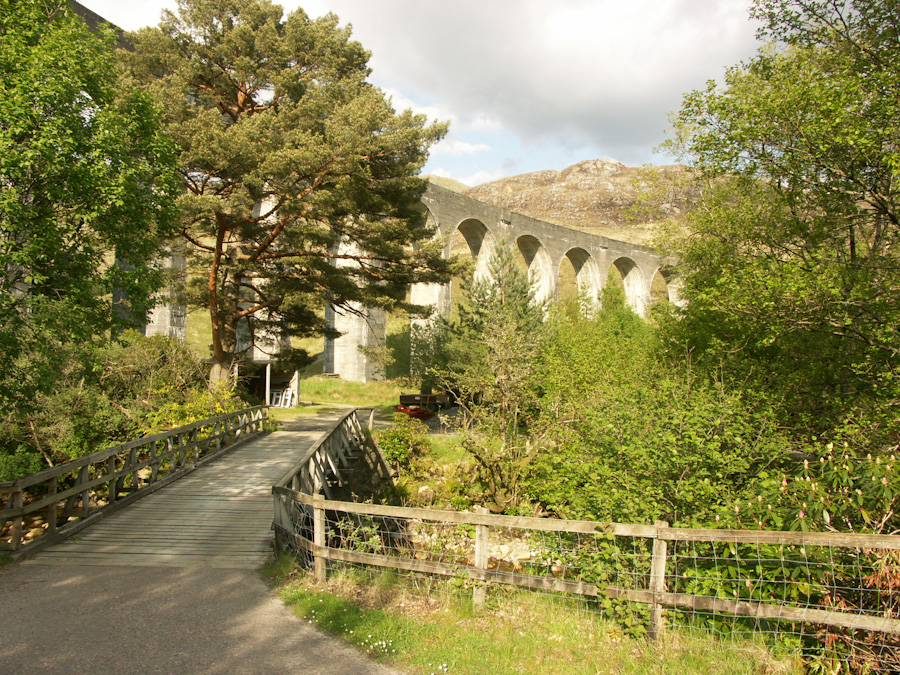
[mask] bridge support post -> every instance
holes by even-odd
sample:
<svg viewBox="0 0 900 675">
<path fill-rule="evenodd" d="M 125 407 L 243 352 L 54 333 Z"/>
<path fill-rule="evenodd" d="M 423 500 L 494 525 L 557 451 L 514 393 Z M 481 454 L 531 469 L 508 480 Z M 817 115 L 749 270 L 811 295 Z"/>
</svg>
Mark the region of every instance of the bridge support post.
<svg viewBox="0 0 900 675">
<path fill-rule="evenodd" d="M 159 303 L 150 313 L 148 322 L 144 329 L 146 336 L 161 335 L 177 339 L 183 342 L 186 338 L 187 311 L 185 302 L 181 298 L 186 270 L 186 259 L 184 254 L 173 251 L 163 261 L 163 267 L 176 275 L 177 279 L 174 285 L 165 290 L 159 299 Z"/>
<path fill-rule="evenodd" d="M 386 312 L 379 308 L 367 308 L 357 303 L 353 303 L 353 311 L 346 311 L 339 313 L 330 306 L 326 307 L 326 320 L 331 328 L 342 334 L 337 338 L 325 338 L 324 372 L 338 375 L 344 380 L 358 382 L 380 381 L 384 379 L 383 369 L 378 362 L 378 351 L 385 349 L 386 335 Z"/>
</svg>

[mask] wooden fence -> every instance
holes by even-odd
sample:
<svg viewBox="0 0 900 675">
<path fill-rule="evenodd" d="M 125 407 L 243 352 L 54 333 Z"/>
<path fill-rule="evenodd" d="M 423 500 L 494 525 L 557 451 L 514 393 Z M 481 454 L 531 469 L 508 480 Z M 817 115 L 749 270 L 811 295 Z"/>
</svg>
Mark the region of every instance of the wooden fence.
<svg viewBox="0 0 900 675">
<path fill-rule="evenodd" d="M 267 413 L 266 406 L 258 406 L 208 419 L 108 448 L 14 481 L 0 483 L 0 553 L 7 552 L 13 560 L 34 554 L 40 549 L 58 542 L 108 514 L 166 485 L 220 454 L 262 433 Z"/>
<path fill-rule="evenodd" d="M 329 564 L 349 564 L 473 580 L 476 603 L 483 597 L 486 583 L 635 603 L 649 607 L 649 635 L 657 636 L 663 627 L 663 609 L 714 617 L 748 618 L 758 626 L 782 622 L 833 628 L 843 636 L 878 635 L 878 659 L 897 659 L 900 630 L 900 536 L 682 528 L 660 523 L 640 525 L 492 515 L 484 511 L 470 513 L 352 503 L 329 499 L 329 484 L 340 476 L 329 474 L 354 447 L 368 441 L 353 413 L 349 414 L 321 439 L 293 472 L 274 486 L 276 546 L 310 560 L 318 578 L 324 580 Z M 491 552 L 502 542 L 516 542 L 527 549 L 519 561 L 505 562 Z M 456 528 L 449 535 L 439 528 Z"/>
</svg>

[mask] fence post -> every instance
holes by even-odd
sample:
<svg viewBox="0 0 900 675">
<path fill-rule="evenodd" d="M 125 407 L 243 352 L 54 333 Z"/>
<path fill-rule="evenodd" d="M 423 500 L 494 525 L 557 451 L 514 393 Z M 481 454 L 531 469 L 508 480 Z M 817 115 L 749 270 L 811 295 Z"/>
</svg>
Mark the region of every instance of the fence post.
<svg viewBox="0 0 900 675">
<path fill-rule="evenodd" d="M 651 624 L 648 632 L 651 639 L 656 640 L 661 636 L 664 628 L 664 623 L 662 615 L 662 606 L 658 601 L 658 595 L 665 592 L 665 576 L 667 552 L 667 542 L 657 536 L 653 541 L 649 589 L 653 594 L 653 601 L 650 607 L 650 616 Z M 657 535 L 661 529 L 667 528 L 669 524 L 665 521 L 656 521 Z"/>
<path fill-rule="evenodd" d="M 475 569 L 487 571 L 488 565 L 489 535 L 489 525 L 475 525 Z M 486 581 L 478 580 L 473 591 L 473 605 L 476 610 L 480 610 L 484 608 L 486 599 Z M 485 514 L 489 512 L 484 506 L 479 506 L 474 509 L 476 514 Z"/>
<path fill-rule="evenodd" d="M 325 511 L 321 505 L 323 497 L 320 493 L 313 496 L 314 502 L 314 565 L 316 581 L 322 583 L 326 582 L 326 569 L 327 561 L 320 549 L 325 547 Z"/>
</svg>

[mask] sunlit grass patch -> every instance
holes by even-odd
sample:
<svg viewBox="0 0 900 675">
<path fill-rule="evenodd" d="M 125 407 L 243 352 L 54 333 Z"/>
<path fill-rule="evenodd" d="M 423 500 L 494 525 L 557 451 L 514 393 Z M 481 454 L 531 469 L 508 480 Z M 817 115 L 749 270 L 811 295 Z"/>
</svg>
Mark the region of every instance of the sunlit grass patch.
<svg viewBox="0 0 900 675">
<path fill-rule="evenodd" d="M 749 645 L 740 649 L 710 640 L 686 639 L 673 630 L 657 643 L 626 636 L 614 622 L 608 621 L 579 602 L 559 597 L 503 589 L 489 594 L 486 610 L 474 611 L 470 592 L 452 581 L 402 578 L 391 572 L 369 572 L 353 569 L 335 574 L 325 585 L 319 585 L 302 572 L 283 575 L 282 597 L 300 619 L 349 641 L 376 659 L 411 673 L 506 674 L 523 673 L 591 675 L 598 674 L 716 673 L 726 675 L 776 675 L 802 672 L 793 661 L 777 661 L 762 649 Z M 431 594 L 421 592 L 424 587 L 431 588 Z"/>
<path fill-rule="evenodd" d="M 388 381 L 361 383 L 319 376 L 315 376 L 301 380 L 300 400 L 321 403 L 335 403 L 367 407 L 376 407 L 380 412 L 387 413 L 392 412 L 399 402 L 399 395 L 404 391 L 397 381 Z"/>
</svg>

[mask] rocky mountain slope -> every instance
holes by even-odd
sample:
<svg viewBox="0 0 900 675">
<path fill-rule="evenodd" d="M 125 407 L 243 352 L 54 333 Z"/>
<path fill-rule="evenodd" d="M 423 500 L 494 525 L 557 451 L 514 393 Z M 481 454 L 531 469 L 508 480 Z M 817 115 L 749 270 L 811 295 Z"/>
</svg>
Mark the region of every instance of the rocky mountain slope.
<svg viewBox="0 0 900 675">
<path fill-rule="evenodd" d="M 460 191 L 467 196 L 543 220 L 621 240 L 651 245 L 660 222 L 672 218 L 679 220 L 699 196 L 699 190 L 689 182 L 689 170 L 681 164 L 651 167 L 629 167 L 611 158 L 582 161 L 561 171 L 547 170 L 504 178 Z"/>
</svg>

